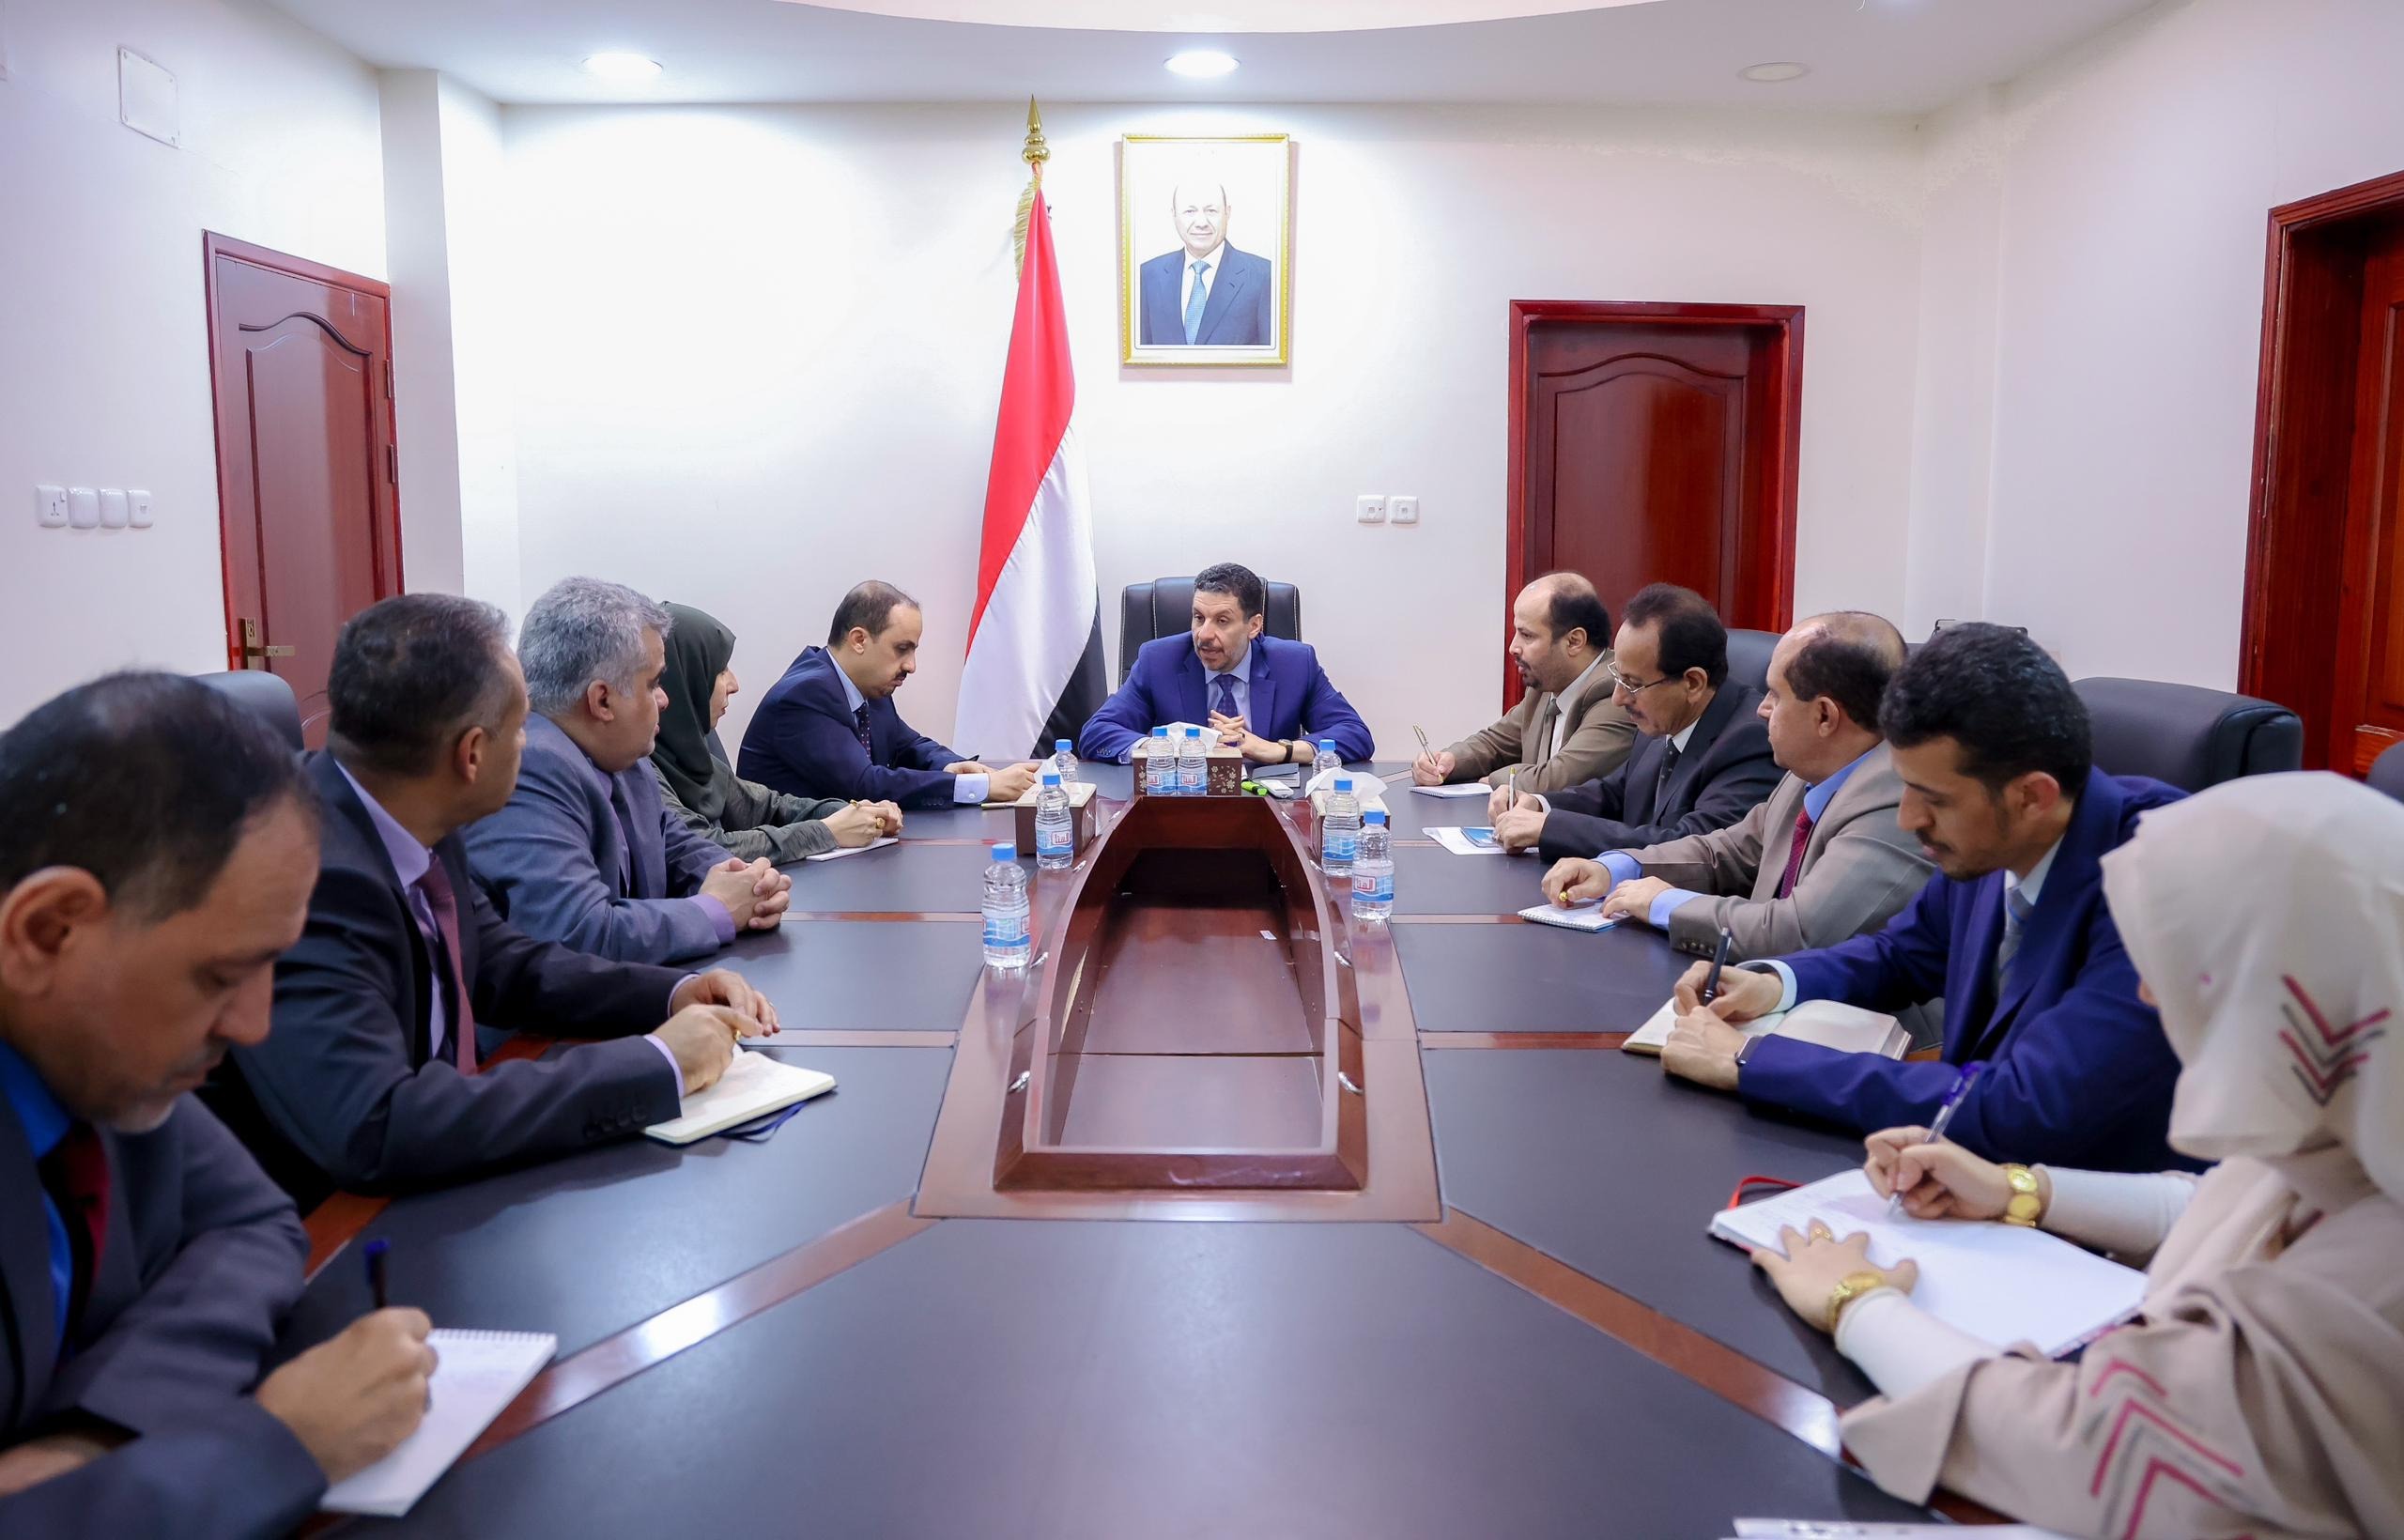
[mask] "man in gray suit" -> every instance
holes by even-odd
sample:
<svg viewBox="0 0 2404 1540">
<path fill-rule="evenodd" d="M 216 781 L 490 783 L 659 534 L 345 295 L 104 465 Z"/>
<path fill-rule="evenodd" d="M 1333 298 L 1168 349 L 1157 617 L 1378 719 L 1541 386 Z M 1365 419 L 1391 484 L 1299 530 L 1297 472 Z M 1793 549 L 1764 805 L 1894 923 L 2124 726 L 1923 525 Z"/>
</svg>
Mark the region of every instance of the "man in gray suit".
<svg viewBox="0 0 2404 1540">
<path fill-rule="evenodd" d="M 423 593 L 386 599 L 353 618 L 340 634 L 329 675 L 330 745 L 304 770 L 325 808 L 323 843 L 305 931 L 276 966 L 272 1036 L 237 1050 L 211 1090 L 211 1106 L 304 1208 L 337 1189 L 390 1191 L 428 1186 L 617 1139 L 677 1116 L 683 1095 L 707 1087 L 725 1070 L 738 1036 L 774 1031 L 775 1010 L 738 976 L 603 961 L 555 943 L 532 940 L 498 916 L 470 881 L 458 830 L 508 801 L 516 782 L 529 704 L 500 610 L 467 598 Z M 607 1040 L 538 1062 L 480 1063 L 475 1023 L 538 1026 L 548 1034 Z"/>
<path fill-rule="evenodd" d="M 665 963 L 705 955 L 731 944 L 741 931 L 774 929 L 789 903 L 790 879 L 763 860 L 746 863 L 702 839 L 667 810 L 647 765 L 666 698 L 660 686 L 670 619 L 664 608 L 623 585 L 571 577 L 536 600 L 521 626 L 519 655 L 532 709 L 516 792 L 502 808 L 465 831 L 474 876 L 501 916 L 531 935 L 619 961 Z"/>
<path fill-rule="evenodd" d="M 1511 785 L 1530 793 L 1550 793 L 1608 775 L 1627 758 L 1636 737 L 1635 721 L 1616 701 L 1611 675 L 1610 616 L 1590 580 L 1573 572 L 1542 576 L 1526 586 L 1516 599 L 1510 653 L 1525 693 L 1502 719 L 1446 748 L 1421 753 L 1412 763 L 1413 783 L 1427 786 L 1482 779 L 1497 789 Z"/>
<path fill-rule="evenodd" d="M 158 1535 L 229 1540 L 285 1534 L 308 1517 L 328 1486 L 388 1455 L 421 1421 L 434 1359 L 423 1313 L 381 1310 L 260 1379 L 282 1315 L 300 1292 L 307 1240 L 291 1206 L 205 1108 L 187 1095 L 226 1051 L 267 1035 L 269 969 L 300 930 L 317 855 L 318 811 L 286 748 L 232 701 L 188 678 L 136 672 L 85 685 L 39 707 L 0 738 L 0 1533 L 50 1540 Z"/>
<path fill-rule="evenodd" d="M 1665 930 L 1679 949 L 1708 957 L 1723 926 L 1732 933 L 1731 960 L 1760 958 L 1834 944 L 1884 924 L 1919 892 L 1934 870 L 1916 839 L 1903 832 L 1896 817 L 1903 788 L 1879 732 L 1878 706 L 1886 683 L 1905 658 L 1903 638 L 1884 618 L 1859 612 L 1836 612 L 1805 620 L 1781 639 L 1769 663 L 1767 690 L 1760 707 L 1776 762 L 1786 773 L 1766 800 L 1727 827 L 1671 841 L 1557 863 L 1545 876 L 1545 895 L 1556 904 L 1605 896 L 1605 911 Z"/>
</svg>

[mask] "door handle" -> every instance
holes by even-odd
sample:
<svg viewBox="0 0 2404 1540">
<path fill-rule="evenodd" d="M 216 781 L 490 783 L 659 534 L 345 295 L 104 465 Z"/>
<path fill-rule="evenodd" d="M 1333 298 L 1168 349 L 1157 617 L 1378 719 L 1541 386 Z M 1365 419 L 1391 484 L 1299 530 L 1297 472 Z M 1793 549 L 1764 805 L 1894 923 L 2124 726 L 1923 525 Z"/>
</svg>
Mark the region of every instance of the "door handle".
<svg viewBox="0 0 2404 1540">
<path fill-rule="evenodd" d="M 266 659 L 295 656 L 296 648 L 289 645 L 274 646 L 263 645 L 260 627 L 255 620 L 247 617 L 239 619 L 241 666 L 244 670 L 266 669 Z"/>
</svg>

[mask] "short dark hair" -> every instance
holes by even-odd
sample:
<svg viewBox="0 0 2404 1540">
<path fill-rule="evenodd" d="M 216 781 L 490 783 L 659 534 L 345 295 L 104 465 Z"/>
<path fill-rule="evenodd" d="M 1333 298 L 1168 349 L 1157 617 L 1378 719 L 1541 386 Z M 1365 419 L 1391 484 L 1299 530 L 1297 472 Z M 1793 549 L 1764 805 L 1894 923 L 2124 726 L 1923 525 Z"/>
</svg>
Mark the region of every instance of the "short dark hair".
<svg viewBox="0 0 2404 1540">
<path fill-rule="evenodd" d="M 1265 608 L 1266 590 L 1262 579 L 1245 566 L 1231 562 L 1221 562 L 1207 567 L 1194 580 L 1195 593 L 1213 593 L 1227 594 L 1237 599 L 1243 618 L 1249 619 L 1261 614 Z"/>
<path fill-rule="evenodd" d="M 1879 731 L 1882 695 L 1907 654 L 1900 631 L 1884 618 L 1863 611 L 1840 611 L 1812 618 L 1808 638 L 1799 644 L 1784 670 L 1788 694 L 1798 701 L 1831 699 L 1856 725 L 1873 732 Z"/>
<path fill-rule="evenodd" d="M 254 820 L 289 801 L 316 819 L 316 802 L 289 747 L 266 723 L 223 693 L 191 678 L 156 671 L 125 671 L 69 689 L 39 707 L 0 736 L 0 893 L 50 866 L 89 871 L 127 914 L 149 922 L 166 918 L 200 903 Z"/>
<path fill-rule="evenodd" d="M 1723 684 L 1728 673 L 1727 629 L 1710 603 L 1694 591 L 1672 584 L 1654 583 L 1639 591 L 1628 602 L 1623 615 L 1626 625 L 1657 630 L 1659 639 L 1659 666 L 1665 676 L 1677 677 L 1693 669 L 1702 669 L 1714 689 Z"/>
<path fill-rule="evenodd" d="M 1549 583 L 1548 623 L 1555 641 L 1574 629 L 1584 629 L 1589 645 L 1599 650 L 1610 646 L 1612 624 L 1610 613 L 1591 581 L 1579 573 L 1563 571 L 1548 574 L 1540 580 Z"/>
<path fill-rule="evenodd" d="M 872 639 L 882 635 L 895 608 L 920 608 L 916 600 L 892 584 L 874 579 L 860 582 L 846 593 L 835 612 L 828 638 L 828 646 L 837 645 L 855 627 L 864 628 Z"/>
<path fill-rule="evenodd" d="M 2082 792 L 2092 763 L 2090 723 L 2086 708 L 2063 670 L 2037 643 L 2016 628 L 1976 623 L 1946 627 L 1898 670 L 1884 694 L 1880 713 L 1888 741 L 1907 749 L 1943 736 L 1960 745 L 1963 771 L 1984 783 L 1992 795 L 2011 780 L 2035 771 L 2049 774 L 2073 800 Z"/>
<path fill-rule="evenodd" d="M 455 594 L 415 593 L 387 598 L 362 611 L 345 624 L 337 640 L 329 673 L 330 733 L 339 758 L 347 765 L 395 776 L 424 774 L 471 727 L 496 728 L 507 711 L 513 688 L 501 660 L 509 652 L 507 617 L 495 606 Z"/>
</svg>

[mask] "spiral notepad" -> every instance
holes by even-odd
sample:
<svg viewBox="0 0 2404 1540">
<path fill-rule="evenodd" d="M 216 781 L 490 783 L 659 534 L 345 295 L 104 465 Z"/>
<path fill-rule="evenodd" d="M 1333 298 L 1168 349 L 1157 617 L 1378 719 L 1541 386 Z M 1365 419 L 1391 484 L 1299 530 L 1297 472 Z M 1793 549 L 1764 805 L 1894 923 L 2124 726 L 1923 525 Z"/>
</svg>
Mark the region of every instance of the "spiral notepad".
<svg viewBox="0 0 2404 1540">
<path fill-rule="evenodd" d="M 426 1339 L 439 1356 L 426 1411 L 418 1428 L 385 1458 L 331 1486 L 321 1502 L 325 1511 L 397 1517 L 406 1514 L 555 1355 L 559 1340 L 551 1333 L 436 1330 Z"/>
</svg>

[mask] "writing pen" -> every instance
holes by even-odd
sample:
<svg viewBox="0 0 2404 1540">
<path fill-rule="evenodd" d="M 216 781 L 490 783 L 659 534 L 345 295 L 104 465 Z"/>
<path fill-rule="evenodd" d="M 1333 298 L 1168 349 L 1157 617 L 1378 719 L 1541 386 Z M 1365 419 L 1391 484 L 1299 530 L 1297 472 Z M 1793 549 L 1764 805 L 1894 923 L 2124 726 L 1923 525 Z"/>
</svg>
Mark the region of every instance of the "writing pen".
<svg viewBox="0 0 2404 1540">
<path fill-rule="evenodd" d="M 389 1240 L 378 1239 L 368 1241 L 363 1248 L 363 1260 L 375 1309 L 381 1310 L 387 1308 L 389 1303 L 386 1259 L 390 1247 Z"/>
<path fill-rule="evenodd" d="M 1707 1006 L 1718 996 L 1723 969 L 1733 943 L 1733 935 L 1730 928 L 1722 927 L 1719 932 L 1718 938 L 1712 965 L 1700 996 L 1701 1003 Z"/>
<path fill-rule="evenodd" d="M 1428 754 L 1432 757 L 1432 747 L 1428 738 L 1422 728 L 1414 725 L 1412 730 L 1421 747 L 1423 752 Z"/>
<path fill-rule="evenodd" d="M 1942 1142 L 1950 1121 L 1965 1099 L 1966 1091 L 1985 1066 L 1982 1061 L 1972 1061 L 1962 1069 L 1953 1086 L 1945 1099 L 1933 1124 L 1925 1143 L 1932 1144 Z M 1890 1194 L 1887 1213 L 1891 1219 L 1901 1211 L 1903 1190 L 1898 1186 Z"/>
</svg>

